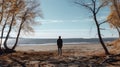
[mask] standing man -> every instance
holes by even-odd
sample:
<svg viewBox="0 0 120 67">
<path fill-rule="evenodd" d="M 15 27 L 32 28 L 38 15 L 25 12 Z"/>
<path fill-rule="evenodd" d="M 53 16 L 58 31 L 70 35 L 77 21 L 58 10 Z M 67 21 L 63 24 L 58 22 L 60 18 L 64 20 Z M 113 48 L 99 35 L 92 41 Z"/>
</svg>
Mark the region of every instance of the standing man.
<svg viewBox="0 0 120 67">
<path fill-rule="evenodd" d="M 58 55 L 62 56 L 60 55 L 62 55 L 62 50 L 63 42 L 61 38 L 61 36 L 59 36 L 59 38 L 57 40 L 58 51 Z"/>
</svg>

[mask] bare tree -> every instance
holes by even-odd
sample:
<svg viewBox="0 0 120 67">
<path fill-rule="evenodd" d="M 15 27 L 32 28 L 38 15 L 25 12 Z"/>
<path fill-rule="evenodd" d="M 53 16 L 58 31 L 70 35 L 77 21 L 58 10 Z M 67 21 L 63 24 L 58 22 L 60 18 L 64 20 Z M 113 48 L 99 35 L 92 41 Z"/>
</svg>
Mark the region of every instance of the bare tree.
<svg viewBox="0 0 120 67">
<path fill-rule="evenodd" d="M 102 22 L 99 22 L 98 19 L 97 15 L 98 13 L 101 9 L 102 8 L 106 5 L 108 4 L 105 2 L 101 3 L 97 0 L 90 0 L 90 2 L 88 3 L 85 2 L 85 0 L 84 1 L 83 3 L 83 0 L 78 0 L 74 2 L 76 3 L 74 4 L 77 4 L 86 8 L 90 11 L 93 17 L 94 21 L 96 25 L 98 35 L 99 39 L 99 40 L 101 44 L 104 49 L 106 55 L 109 55 L 110 54 L 107 48 L 108 47 L 106 47 L 101 35 L 100 26 L 103 22 L 104 24 L 106 20 Z"/>
</svg>

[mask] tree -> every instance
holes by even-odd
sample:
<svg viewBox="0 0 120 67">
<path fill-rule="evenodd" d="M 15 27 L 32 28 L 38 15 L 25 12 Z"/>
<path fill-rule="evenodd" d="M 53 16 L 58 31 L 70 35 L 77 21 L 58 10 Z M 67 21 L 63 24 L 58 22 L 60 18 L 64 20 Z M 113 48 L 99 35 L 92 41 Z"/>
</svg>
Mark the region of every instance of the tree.
<svg viewBox="0 0 120 67">
<path fill-rule="evenodd" d="M 108 17 L 106 18 L 111 20 L 108 21 L 108 22 L 112 28 L 113 28 L 117 29 L 119 36 L 120 39 L 120 28 L 119 30 L 120 26 L 120 0 L 111 0 L 107 2 L 113 3 L 110 5 L 111 9 L 110 7 L 111 11 Z"/>
<path fill-rule="evenodd" d="M 106 55 L 109 55 L 110 54 L 107 48 L 108 47 L 106 47 L 101 35 L 100 26 L 101 24 L 106 22 L 106 20 L 102 22 L 99 22 L 98 19 L 97 15 L 98 13 L 101 9 L 102 8 L 106 5 L 107 5 L 107 2 L 100 3 L 98 0 L 90 0 L 90 2 L 89 3 L 85 2 L 85 0 L 84 1 L 83 3 L 83 0 L 78 0 L 74 2 L 76 3 L 74 4 L 77 4 L 86 8 L 90 11 L 93 17 L 94 21 L 96 25 L 98 35 L 99 39 L 100 42 L 104 50 Z"/>
<path fill-rule="evenodd" d="M 31 27 L 36 24 L 35 18 L 38 17 L 42 17 L 42 15 L 39 2 L 36 1 L 38 0 L 2 0 L 1 2 L 0 0 L 1 5 L 0 6 L 0 20 L 1 28 L 0 26 L 1 30 L 1 41 L 0 48 L 1 48 L 3 36 L 6 31 L 7 31 L 7 33 L 5 37 L 5 40 L 3 44 L 6 50 L 12 50 L 10 49 L 14 50 L 17 45 L 18 41 L 21 31 L 26 32 L 34 32 L 33 28 Z M 11 32 L 12 34 L 13 30 L 16 30 L 16 40 L 13 46 L 11 47 L 13 48 L 9 48 L 7 42 L 9 38 Z"/>
<path fill-rule="evenodd" d="M 1 32 L 1 42 L 0 47 L 1 49 L 3 35 L 4 34 L 4 30 L 6 26 L 8 19 L 10 20 L 9 17 L 13 14 L 10 13 L 10 9 L 8 8 L 12 7 L 8 4 L 10 2 L 7 0 L 2 0 L 0 3 L 1 3 L 0 8 L 1 8 L 0 12 L 1 10 L 0 15 L 1 13 L 0 17 L 1 15 L 0 22 L 2 31 Z"/>
<path fill-rule="evenodd" d="M 33 6 L 26 9 L 23 9 L 25 10 L 23 14 L 22 12 L 21 19 L 20 17 L 21 21 L 19 26 L 18 33 L 16 39 L 16 41 L 13 47 L 12 46 L 13 51 L 17 45 L 20 34 L 20 33 L 22 29 L 26 31 L 27 28 L 27 32 L 31 31 L 29 32 L 34 32 L 31 26 L 29 25 L 34 24 L 35 24 L 35 22 L 33 18 L 34 18 L 38 15 L 39 17 L 40 14 L 41 17 L 41 14 L 38 13 L 42 10 L 39 10 L 37 7 L 41 4 L 37 4 L 37 1 L 35 1 L 29 4 L 27 4 L 28 6 L 31 5 Z M 32 20 L 32 24 L 31 22 Z M 23 11 L 24 10 L 22 10 L 22 11 Z M 26 25 L 26 23 L 27 23 L 27 24 Z M 25 30 L 25 28 L 26 28 L 26 29 Z"/>
<path fill-rule="evenodd" d="M 112 11 L 107 18 L 107 19 L 111 19 L 107 22 L 109 23 L 111 28 L 115 28 L 118 32 L 119 36 L 120 39 L 120 28 L 119 30 L 120 23 L 120 19 L 117 13 L 115 12 L 117 11 Z"/>
</svg>

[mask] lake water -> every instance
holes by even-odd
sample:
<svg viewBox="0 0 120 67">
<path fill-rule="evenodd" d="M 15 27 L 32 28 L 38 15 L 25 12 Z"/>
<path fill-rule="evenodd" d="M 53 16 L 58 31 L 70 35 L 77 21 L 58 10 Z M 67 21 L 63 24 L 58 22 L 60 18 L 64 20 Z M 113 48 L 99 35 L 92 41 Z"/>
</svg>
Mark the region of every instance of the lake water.
<svg viewBox="0 0 120 67">
<path fill-rule="evenodd" d="M 23 44 L 23 45 L 27 44 L 25 45 L 29 44 L 33 45 L 31 44 L 35 44 L 38 45 L 36 44 L 43 45 L 55 45 L 56 44 L 56 40 L 58 39 L 38 39 L 24 38 L 20 38 L 18 44 Z M 63 39 L 64 44 L 84 44 L 95 43 L 99 43 L 99 39 L 97 38 L 83 39 L 85 38 L 71 38 L 67 39 Z M 112 41 L 116 39 L 117 38 L 104 38 L 103 40 L 106 42 Z M 13 44 L 15 41 L 14 37 L 13 39 L 9 39 L 8 44 Z"/>
</svg>

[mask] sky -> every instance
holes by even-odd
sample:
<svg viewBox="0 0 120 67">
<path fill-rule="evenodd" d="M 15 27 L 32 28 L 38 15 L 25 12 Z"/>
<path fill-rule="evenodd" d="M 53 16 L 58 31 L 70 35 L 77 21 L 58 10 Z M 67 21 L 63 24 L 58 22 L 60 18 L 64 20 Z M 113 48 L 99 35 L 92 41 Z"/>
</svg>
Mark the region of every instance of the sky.
<svg viewBox="0 0 120 67">
<path fill-rule="evenodd" d="M 33 34 L 35 35 L 30 37 L 41 38 L 58 38 L 58 36 L 62 36 L 62 38 L 97 38 L 97 33 L 95 24 L 92 18 L 91 12 L 86 9 L 73 3 L 73 2 L 70 1 L 72 0 L 37 0 L 40 1 L 41 5 L 40 7 L 41 7 L 44 18 L 42 19 L 35 19 L 41 23 L 41 25 L 38 25 L 34 27 L 35 33 Z M 118 37 L 116 33 L 117 33 L 116 30 L 111 29 L 108 24 L 105 24 L 100 27 L 107 29 L 105 30 L 100 31 L 102 32 L 102 36 L 105 37 Z M 108 15 L 110 11 L 108 8 L 104 8 L 106 9 L 102 9 L 98 15 L 99 19 L 97 20 L 101 21 L 105 20 Z M 89 4 L 89 0 L 88 0 L 88 2 Z M 26 36 L 29 37 L 31 36 Z"/>
</svg>

